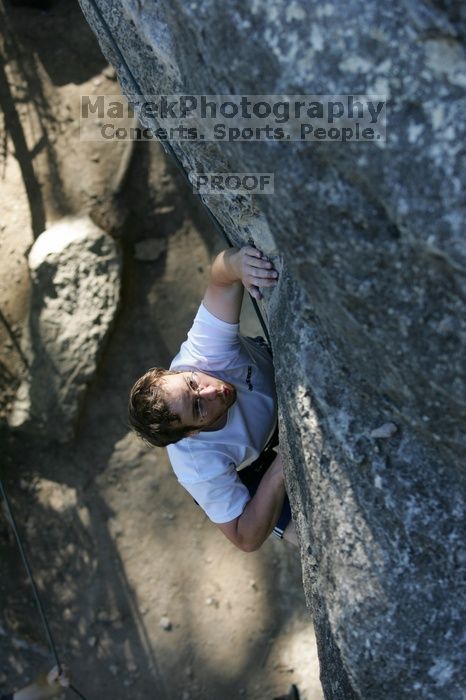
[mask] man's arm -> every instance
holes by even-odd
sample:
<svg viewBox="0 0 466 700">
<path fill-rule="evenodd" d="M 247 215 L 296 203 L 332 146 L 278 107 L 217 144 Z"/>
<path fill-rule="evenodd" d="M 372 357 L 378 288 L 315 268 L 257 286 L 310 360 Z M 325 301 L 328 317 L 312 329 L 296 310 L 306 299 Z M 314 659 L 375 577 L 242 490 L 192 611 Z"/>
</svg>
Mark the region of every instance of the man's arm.
<svg viewBox="0 0 466 700">
<path fill-rule="evenodd" d="M 218 318 L 228 323 L 238 323 L 240 315 L 244 286 L 256 300 L 262 297 L 259 287 L 267 287 L 276 285 L 278 274 L 273 265 L 261 251 L 251 246 L 246 246 L 240 249 L 232 248 L 221 252 L 215 259 L 212 266 L 209 285 L 202 300 L 208 311 Z"/>
<path fill-rule="evenodd" d="M 250 552 L 257 550 L 269 536 L 278 521 L 283 504 L 285 493 L 283 470 L 282 462 L 280 456 L 278 455 L 263 477 L 254 496 L 247 504 L 242 514 L 234 520 L 218 525 L 219 528 L 230 541 L 243 551 Z"/>
</svg>

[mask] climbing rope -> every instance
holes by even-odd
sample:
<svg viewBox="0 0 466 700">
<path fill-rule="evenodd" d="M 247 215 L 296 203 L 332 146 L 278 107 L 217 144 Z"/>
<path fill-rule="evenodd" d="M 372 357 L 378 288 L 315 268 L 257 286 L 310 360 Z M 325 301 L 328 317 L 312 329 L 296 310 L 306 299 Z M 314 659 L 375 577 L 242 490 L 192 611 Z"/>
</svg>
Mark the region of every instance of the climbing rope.
<svg viewBox="0 0 466 700">
<path fill-rule="evenodd" d="M 142 90 L 111 32 L 109 27 L 105 19 L 97 5 L 95 0 L 88 0 L 100 22 L 105 33 L 127 74 L 127 77 L 136 95 L 143 95 Z M 200 195 L 199 198 L 203 207 L 214 226 L 222 236 L 229 247 L 234 247 L 221 223 L 208 207 Z M 170 141 L 161 141 L 164 149 L 172 159 L 189 185 L 191 186 L 188 176 L 179 158 L 173 148 Z M 269 332 L 259 307 L 255 298 L 251 294 L 250 296 L 253 306 L 268 344 L 271 350 L 271 345 Z M 254 246 L 254 242 L 250 239 L 249 244 Z"/>
<path fill-rule="evenodd" d="M 59 658 L 56 647 L 39 593 L 36 584 L 32 570 L 16 523 L 8 496 L 2 480 L 0 478 L 0 492 L 2 496 L 10 523 L 12 529 L 32 588 L 35 600 L 44 628 L 50 650 L 60 675 L 62 671 L 62 665 Z M 67 687 L 83 700 L 86 700 L 85 696 L 74 686 L 71 684 Z"/>
</svg>

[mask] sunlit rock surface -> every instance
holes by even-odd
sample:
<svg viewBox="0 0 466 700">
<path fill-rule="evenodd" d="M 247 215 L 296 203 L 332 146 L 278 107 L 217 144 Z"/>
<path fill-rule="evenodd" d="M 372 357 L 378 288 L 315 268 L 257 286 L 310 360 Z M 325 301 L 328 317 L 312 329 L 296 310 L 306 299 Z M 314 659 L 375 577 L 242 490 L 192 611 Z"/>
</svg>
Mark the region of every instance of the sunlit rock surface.
<svg viewBox="0 0 466 700">
<path fill-rule="evenodd" d="M 88 216 L 66 217 L 49 228 L 38 237 L 30 251 L 28 260 L 31 279 L 30 307 L 23 340 L 23 352 L 29 364 L 27 375 L 20 386 L 9 420 L 10 426 L 41 433 L 62 442 L 72 438 L 86 389 L 95 374 L 100 356 L 116 313 L 120 294 L 121 259 L 119 249 L 113 239 L 93 223 Z"/>
<path fill-rule="evenodd" d="M 287 480 L 301 541 L 305 589 L 316 628 L 326 698 L 373 700 L 458 700 L 463 697 L 464 557 L 464 387 L 465 326 L 464 307 L 464 162 L 466 62 L 464 48 L 464 13 L 459 3 L 388 3 L 354 1 L 343 3 L 265 1 L 142 2 L 97 0 L 99 14 L 88 0 L 79 0 L 128 97 L 140 94 L 386 94 L 388 98 L 387 143 L 173 143 L 186 172 L 275 172 L 275 195 L 258 197 L 211 196 L 204 200 L 237 245 L 251 239 L 273 257 L 281 270 L 281 282 L 265 303 L 273 343 L 281 410 L 281 437 L 287 459 Z"/>
</svg>

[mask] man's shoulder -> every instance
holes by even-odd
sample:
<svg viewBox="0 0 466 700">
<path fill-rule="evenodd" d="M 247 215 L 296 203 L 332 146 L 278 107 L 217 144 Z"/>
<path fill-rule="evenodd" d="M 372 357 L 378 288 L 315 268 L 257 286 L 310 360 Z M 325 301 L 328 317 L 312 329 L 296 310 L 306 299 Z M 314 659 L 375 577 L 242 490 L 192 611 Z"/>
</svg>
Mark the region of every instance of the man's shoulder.
<svg viewBox="0 0 466 700">
<path fill-rule="evenodd" d="M 185 438 L 176 443 L 166 446 L 172 468 L 179 481 L 186 483 L 194 483 L 208 481 L 228 472 L 235 468 L 233 456 L 228 454 L 224 449 L 219 449 L 217 445 L 211 441 L 203 439 L 201 432 L 198 436 Z M 228 433 L 227 426 L 221 430 L 222 438 Z"/>
</svg>

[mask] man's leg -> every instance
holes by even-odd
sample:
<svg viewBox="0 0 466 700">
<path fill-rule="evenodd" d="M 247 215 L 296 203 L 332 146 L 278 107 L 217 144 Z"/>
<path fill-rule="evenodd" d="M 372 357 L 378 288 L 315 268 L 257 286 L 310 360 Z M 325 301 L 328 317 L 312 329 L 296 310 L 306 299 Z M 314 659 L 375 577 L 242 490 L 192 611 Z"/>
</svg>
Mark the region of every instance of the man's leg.
<svg viewBox="0 0 466 700">
<path fill-rule="evenodd" d="M 296 546 L 299 546 L 295 525 L 293 521 L 290 521 L 284 531 L 283 535 L 283 539 L 291 543 Z"/>
</svg>

